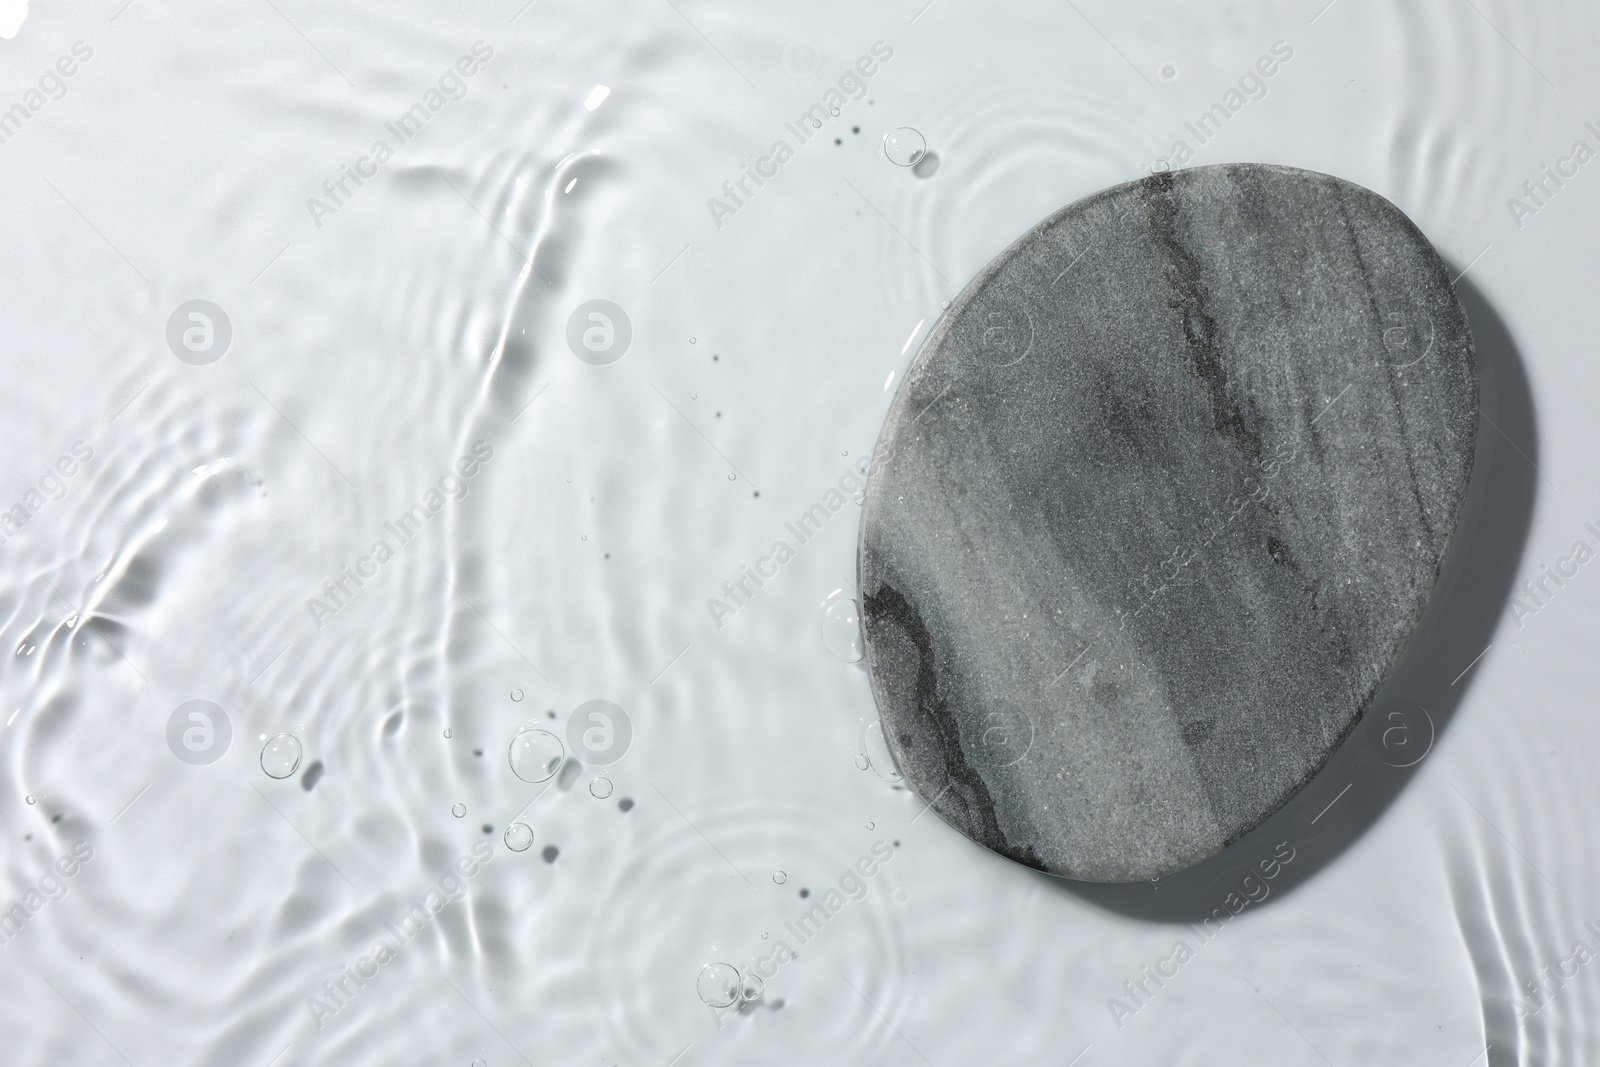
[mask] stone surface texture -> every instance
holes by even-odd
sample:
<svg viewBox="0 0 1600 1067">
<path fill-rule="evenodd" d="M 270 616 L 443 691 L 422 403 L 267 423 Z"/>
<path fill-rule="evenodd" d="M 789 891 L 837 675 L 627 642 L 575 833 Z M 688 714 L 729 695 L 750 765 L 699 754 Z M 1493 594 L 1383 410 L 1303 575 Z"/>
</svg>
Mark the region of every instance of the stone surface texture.
<svg viewBox="0 0 1600 1067">
<path fill-rule="evenodd" d="M 1130 881 L 1172 873 L 1214 854 L 1265 819 L 1309 780 L 1359 720 L 1415 627 L 1434 584 L 1470 478 L 1478 420 L 1472 336 L 1444 262 L 1398 208 L 1369 190 L 1323 174 L 1269 165 L 1226 165 L 1175 172 L 1112 188 L 1064 208 L 1018 240 L 970 283 L 928 338 L 893 401 L 866 493 L 859 567 L 868 663 L 887 742 L 907 780 L 951 826 L 992 850 L 1039 870 L 1087 881 Z"/>
</svg>

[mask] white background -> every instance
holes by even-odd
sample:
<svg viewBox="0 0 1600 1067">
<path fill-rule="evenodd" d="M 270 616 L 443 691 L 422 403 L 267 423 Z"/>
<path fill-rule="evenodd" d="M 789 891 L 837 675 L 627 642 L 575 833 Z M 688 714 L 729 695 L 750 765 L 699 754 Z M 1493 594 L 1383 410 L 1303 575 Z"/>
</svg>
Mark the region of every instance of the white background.
<svg viewBox="0 0 1600 1067">
<path fill-rule="evenodd" d="M 1326 171 L 1379 191 L 1409 214 L 1500 319 L 1535 419 L 1500 435 L 1536 470 L 1510 567 L 1519 585 L 1595 536 L 1592 316 L 1600 171 L 1591 163 L 1520 220 L 1506 202 L 1581 139 L 1598 151 L 1593 9 L 1492 0 L 1181 3 L 720 4 L 698 0 L 488 0 L 442 5 L 35 0 L 14 39 L 0 42 L 0 109 L 12 105 L 81 40 L 94 54 L 0 148 L 0 354 L 5 362 L 0 508 L 19 503 L 78 440 L 95 456 L 0 549 L 0 621 L 13 656 L 0 678 L 0 905 L 10 909 L 80 839 L 94 854 L 0 951 L 0 1046 L 13 1064 L 734 1064 L 1584 1063 L 1596 1053 L 1600 982 L 1589 965 L 1520 1026 L 1507 998 L 1595 937 L 1593 640 L 1600 585 L 1586 566 L 1541 608 L 1447 654 L 1462 668 L 1454 716 L 1390 804 L 1361 821 L 1363 785 L 1331 776 L 1283 826 L 1308 877 L 1241 914 L 1127 1019 L 1107 1005 L 1191 929 L 1139 915 L 1160 884 L 1094 900 L 979 850 L 861 763 L 875 711 L 864 673 L 824 644 L 825 599 L 850 596 L 859 510 L 850 503 L 734 616 L 715 625 L 706 605 L 872 448 L 893 389 L 942 305 L 994 255 L 1046 214 L 1101 187 L 1139 177 L 1183 138 L 1199 163 L 1260 160 Z M 747 966 L 877 840 L 900 842 L 891 862 L 772 978 L 751 1010 L 717 1021 L 695 989 L 704 964 Z M 626 709 L 634 740 L 621 762 L 537 787 L 510 774 L 509 739 L 532 717 L 561 737 L 574 707 L 597 697 Z M 416 940 L 320 1027 L 308 1005 L 477 842 L 494 856 Z M 306 605 L 481 439 L 494 459 L 320 629 Z M 736 214 L 716 220 L 706 204 L 880 40 L 894 55 Z M 218 762 L 191 767 L 167 749 L 167 717 L 192 698 L 224 707 L 234 736 Z M 593 367 L 567 349 L 567 317 L 592 298 L 623 307 L 633 338 L 621 361 Z M 165 340 L 169 314 L 198 297 L 225 309 L 233 341 L 214 364 L 180 362 Z M 494 55 L 408 144 L 384 130 L 480 40 Z M 1279 41 L 1294 54 L 1206 145 L 1185 129 Z M 306 202 L 383 137 L 395 155 L 334 214 L 314 220 Z M 262 740 L 285 731 L 326 771 L 313 790 L 261 772 Z M 899 126 L 919 130 L 941 165 L 925 178 L 886 160 L 881 139 Z M 532 850 L 512 853 L 500 835 L 517 818 L 536 834 Z M 1281 838 L 1241 842 L 1252 863 Z"/>
</svg>

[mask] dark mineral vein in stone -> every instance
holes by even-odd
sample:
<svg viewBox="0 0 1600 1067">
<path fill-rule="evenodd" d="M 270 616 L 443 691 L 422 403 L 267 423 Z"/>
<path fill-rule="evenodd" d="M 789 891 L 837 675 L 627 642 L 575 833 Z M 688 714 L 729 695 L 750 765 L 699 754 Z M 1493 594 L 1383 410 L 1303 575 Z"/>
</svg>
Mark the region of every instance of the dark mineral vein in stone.
<svg viewBox="0 0 1600 1067">
<path fill-rule="evenodd" d="M 867 494 L 859 564 L 869 665 L 887 740 L 909 782 L 947 822 L 986 847 L 1035 868 L 1082 880 L 1121 881 L 1165 875 L 1212 855 L 1260 822 L 1307 782 L 1361 717 L 1415 626 L 1434 583 L 1469 480 L 1478 419 L 1471 335 L 1445 266 L 1414 224 L 1378 194 L 1325 175 L 1273 166 L 1229 165 L 1166 174 L 1107 190 L 1060 211 L 1020 239 L 968 286 L 927 340 L 893 401 Z"/>
</svg>

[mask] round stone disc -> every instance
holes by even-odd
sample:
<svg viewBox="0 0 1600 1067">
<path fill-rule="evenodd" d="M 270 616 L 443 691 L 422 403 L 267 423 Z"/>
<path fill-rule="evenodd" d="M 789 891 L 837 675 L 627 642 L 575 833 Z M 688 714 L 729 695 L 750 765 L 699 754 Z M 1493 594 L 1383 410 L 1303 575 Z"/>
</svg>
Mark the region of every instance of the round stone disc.
<svg viewBox="0 0 1600 1067">
<path fill-rule="evenodd" d="M 978 843 L 1038 870 L 1089 881 L 1130 881 L 1168 874 L 1211 856 L 1261 822 L 1305 784 L 1360 719 L 1416 626 L 1451 538 L 1471 473 L 1478 417 L 1472 336 L 1444 263 L 1415 226 L 1384 197 L 1335 177 L 1274 165 L 1223 165 L 1163 174 L 1109 189 L 1062 209 L 1023 236 L 970 283 L 930 335 L 894 398 L 868 481 L 859 563 L 867 657 L 885 738 L 907 781 L 945 821 Z"/>
</svg>

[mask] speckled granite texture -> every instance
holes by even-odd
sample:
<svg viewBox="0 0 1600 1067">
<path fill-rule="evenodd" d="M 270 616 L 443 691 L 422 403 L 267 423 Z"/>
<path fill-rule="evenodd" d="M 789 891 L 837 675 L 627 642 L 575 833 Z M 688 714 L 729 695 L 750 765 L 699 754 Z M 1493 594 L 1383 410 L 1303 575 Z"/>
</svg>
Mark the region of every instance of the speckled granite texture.
<svg viewBox="0 0 1600 1067">
<path fill-rule="evenodd" d="M 893 401 L 867 492 L 859 564 L 868 661 L 886 738 L 907 780 L 949 824 L 988 848 L 1042 871 L 1089 881 L 1128 881 L 1168 874 L 1214 854 L 1263 820 L 1306 783 L 1359 720 L 1419 619 L 1450 540 L 1470 476 L 1479 413 L 1471 333 L 1444 264 L 1413 223 L 1378 194 L 1327 175 L 1267 165 L 1227 165 L 1176 172 L 1112 188 L 1068 206 L 1025 235 L 971 282 L 929 337 Z"/>
</svg>

